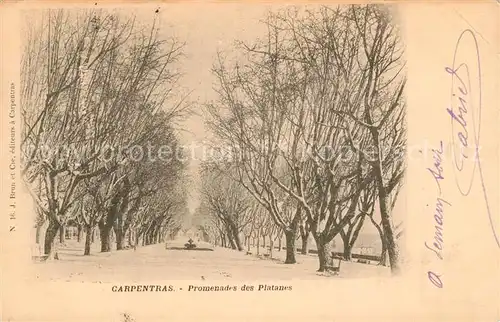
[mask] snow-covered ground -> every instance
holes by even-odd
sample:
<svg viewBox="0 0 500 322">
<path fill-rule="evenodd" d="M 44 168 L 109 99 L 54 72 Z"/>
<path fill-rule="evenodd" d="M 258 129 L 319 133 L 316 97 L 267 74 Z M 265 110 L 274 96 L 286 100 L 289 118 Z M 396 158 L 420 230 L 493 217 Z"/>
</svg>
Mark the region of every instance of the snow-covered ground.
<svg viewBox="0 0 500 322">
<path fill-rule="evenodd" d="M 49 280 L 80 282 L 122 282 L 133 283 L 164 280 L 291 280 L 325 279 L 325 274 L 317 273 L 318 263 L 317 255 L 303 255 L 297 254 L 297 264 L 284 264 L 285 251 L 273 251 L 273 259 L 265 258 L 258 258 L 254 249 L 251 255 L 247 255 L 246 250 L 239 252 L 229 249 L 215 247 L 194 240 L 198 247 L 213 248 L 213 251 L 205 251 L 166 249 L 165 244 L 161 244 L 139 247 L 135 250 L 131 249 L 100 254 L 98 242 L 94 244 L 90 256 L 83 256 L 83 243 L 77 243 L 73 241 L 67 241 L 67 245 L 59 249 L 59 260 L 36 263 L 36 278 L 44 281 Z M 340 275 L 327 278 L 349 278 L 386 277 L 390 276 L 390 270 L 386 267 L 348 262 L 342 262 Z M 168 242 L 167 247 L 182 247 L 188 238 Z M 261 254 L 267 253 L 261 248 Z"/>
</svg>

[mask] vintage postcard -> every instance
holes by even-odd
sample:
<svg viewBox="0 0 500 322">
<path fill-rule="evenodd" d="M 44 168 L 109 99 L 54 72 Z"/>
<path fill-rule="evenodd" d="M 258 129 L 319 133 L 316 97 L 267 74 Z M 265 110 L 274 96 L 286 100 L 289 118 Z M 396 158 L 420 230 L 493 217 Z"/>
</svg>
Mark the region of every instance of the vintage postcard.
<svg viewBox="0 0 500 322">
<path fill-rule="evenodd" d="M 1 186 L 1 322 L 82 321 L 441 321 L 500 322 L 499 93 L 499 1 L 467 2 L 244 2 L 38 2 L 5 2 L 1 4 Z"/>
</svg>

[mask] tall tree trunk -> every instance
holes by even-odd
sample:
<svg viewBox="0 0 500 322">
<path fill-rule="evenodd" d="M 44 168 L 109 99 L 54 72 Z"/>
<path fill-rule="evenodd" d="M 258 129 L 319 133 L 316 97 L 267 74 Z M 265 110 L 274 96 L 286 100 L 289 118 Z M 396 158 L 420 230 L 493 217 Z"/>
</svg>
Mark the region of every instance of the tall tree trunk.
<svg viewBox="0 0 500 322">
<path fill-rule="evenodd" d="M 382 167 L 383 167 L 380 155 L 374 167 L 378 192 L 378 197 L 382 228 L 387 245 L 387 251 L 392 274 L 400 274 L 399 255 L 398 251 L 392 224 L 391 211 L 389 197 L 384 184 L 384 177 Z M 376 151 L 381 151 L 380 146 L 380 133 L 375 127 L 370 129 L 375 145 Z"/>
<path fill-rule="evenodd" d="M 41 231 L 42 225 L 38 224 L 37 223 L 36 230 L 36 244 L 40 244 Z"/>
<path fill-rule="evenodd" d="M 344 250 L 343 256 L 345 260 L 352 260 L 352 249 L 359 236 L 362 227 L 365 219 L 365 214 L 359 214 L 355 219 L 354 223 L 349 225 L 347 232 L 343 230 L 340 231 L 340 235 L 343 242 Z M 381 234 L 380 228 L 377 228 L 380 234 Z"/>
<path fill-rule="evenodd" d="M 383 229 L 377 223 L 374 219 L 373 216 L 369 216 L 370 219 L 372 223 L 377 230 L 378 231 L 382 247 L 381 256 L 381 260 L 379 261 L 379 265 L 383 265 L 384 266 L 386 265 L 387 245 L 384 235 Z"/>
<path fill-rule="evenodd" d="M 64 225 L 60 225 L 59 230 L 59 243 L 61 244 L 65 244 L 65 227 Z"/>
<path fill-rule="evenodd" d="M 346 261 L 350 261 L 352 258 L 352 248 L 353 244 L 350 243 L 348 239 L 350 238 L 347 238 L 347 240 L 343 240 L 343 244 L 344 248 L 343 256 Z"/>
<path fill-rule="evenodd" d="M 159 243 L 162 243 L 166 241 L 166 235 L 167 233 L 165 229 L 164 230 L 160 230 L 159 235 Z"/>
<path fill-rule="evenodd" d="M 85 229 L 86 230 L 86 234 L 84 252 L 84 256 L 86 256 L 90 255 L 90 248 L 91 246 L 94 233 L 94 229 L 91 225 L 87 225 Z"/>
<path fill-rule="evenodd" d="M 257 245 L 256 254 L 259 255 L 260 253 L 260 235 L 257 235 Z"/>
<path fill-rule="evenodd" d="M 133 247 L 134 246 L 133 241 L 133 233 L 132 229 L 129 229 L 128 236 L 128 245 L 129 247 Z"/>
<path fill-rule="evenodd" d="M 297 234 L 301 217 L 301 210 L 300 206 L 297 210 L 295 215 L 289 227 L 284 230 L 285 235 L 286 247 L 286 255 L 285 264 L 296 264 L 296 255 L 295 257 L 296 249 L 296 244 Z"/>
<path fill-rule="evenodd" d="M 251 238 L 249 235 L 247 238 L 247 252 L 250 252 L 251 246 Z"/>
<path fill-rule="evenodd" d="M 147 229 L 146 229 L 144 233 L 142 235 L 142 245 L 145 246 L 149 245 L 149 236 L 150 228 L 149 228 Z"/>
<path fill-rule="evenodd" d="M 78 224 L 77 229 L 77 242 L 79 243 L 81 242 L 82 232 L 83 229 L 81 228 L 83 228 L 81 224 Z"/>
<path fill-rule="evenodd" d="M 382 226 L 384 233 L 384 237 L 386 244 L 387 249 L 387 253 L 389 257 L 389 261 L 392 273 L 396 274 L 400 273 L 399 259 L 399 255 L 390 216 L 389 212 L 387 196 L 386 198 L 385 193 L 383 197 L 379 191 L 379 201 L 382 221 Z"/>
<path fill-rule="evenodd" d="M 240 235 L 237 228 L 233 225 L 232 224 L 231 228 L 233 235 L 236 247 L 236 248 L 238 251 L 242 251 L 243 249 L 243 247 L 241 243 Z"/>
<path fill-rule="evenodd" d="M 305 255 L 308 254 L 308 247 L 309 231 L 308 231 L 304 234 L 305 233 L 301 233 L 302 243 L 301 254 Z"/>
<path fill-rule="evenodd" d="M 281 234 L 278 240 L 279 244 L 278 245 L 278 251 L 281 251 L 282 247 L 282 237 Z"/>
<path fill-rule="evenodd" d="M 265 250 L 266 246 L 266 238 L 267 236 L 266 235 L 262 235 L 263 245 L 262 246 Z"/>
<path fill-rule="evenodd" d="M 274 257 L 273 256 L 274 241 L 271 235 L 269 237 L 270 253 L 270 258 Z"/>
<path fill-rule="evenodd" d="M 300 220 L 299 228 L 301 240 L 302 241 L 301 254 L 305 255 L 308 254 L 308 241 L 310 233 L 310 230 L 309 225 L 300 218 L 301 222 Z"/>
<path fill-rule="evenodd" d="M 128 204 L 128 200 L 130 188 L 130 183 L 127 177 L 123 181 L 123 186 L 118 193 L 114 194 L 110 201 L 110 205 L 106 211 L 105 216 L 99 222 L 99 226 L 101 241 L 101 252 L 110 252 L 111 250 L 110 243 L 111 245 L 111 236 L 113 233 L 112 229 L 117 220 L 121 220 L 123 212 L 126 210 Z"/>
<path fill-rule="evenodd" d="M 379 265 L 386 266 L 387 262 L 387 243 L 384 237 L 381 238 L 382 249 L 381 254 L 381 258 L 379 264 Z"/>
<path fill-rule="evenodd" d="M 124 239 L 125 241 L 124 235 L 123 228 L 116 225 L 114 225 L 113 228 L 116 238 L 116 249 L 119 250 L 123 250 L 124 248 Z"/>
<path fill-rule="evenodd" d="M 111 244 L 110 238 L 110 234 L 112 226 L 107 225 L 103 224 L 99 224 L 99 232 L 101 244 L 101 252 L 110 252 L 111 250 L 110 244 Z"/>
<path fill-rule="evenodd" d="M 343 256 L 344 260 L 349 261 L 352 259 L 352 254 L 351 256 L 352 251 L 352 247 L 353 243 L 350 243 L 351 239 L 350 235 L 352 231 L 350 228 L 346 233 L 342 230 L 340 231 L 340 235 L 343 245 Z"/>
<path fill-rule="evenodd" d="M 285 264 L 295 264 L 296 262 L 296 258 L 295 254 L 296 252 L 296 246 L 295 242 L 296 240 L 296 229 L 292 229 L 294 230 L 287 230 L 285 231 L 286 251 L 286 255 Z"/>
<path fill-rule="evenodd" d="M 322 233 L 313 233 L 316 243 L 318 252 L 319 266 L 318 272 L 327 272 L 332 270 L 332 253 L 331 244 L 327 241 Z"/>
<path fill-rule="evenodd" d="M 54 253 L 53 251 L 55 239 L 59 230 L 60 226 L 59 222 L 57 220 L 49 218 L 49 224 L 46 231 L 45 235 L 44 246 L 44 251 L 45 255 L 49 255 L 49 257 L 53 257 Z"/>
<path fill-rule="evenodd" d="M 153 243 L 156 244 L 158 244 L 160 240 L 160 226 L 157 227 L 159 228 L 155 229 L 153 240 L 154 239 Z"/>
<path fill-rule="evenodd" d="M 237 249 L 237 246 L 233 237 L 231 233 L 230 235 L 228 232 L 227 237 L 228 239 L 232 249 L 235 250 Z"/>
<path fill-rule="evenodd" d="M 150 229 L 148 232 L 147 237 L 147 241 L 146 245 L 151 245 L 153 243 L 154 239 L 154 229 Z"/>
</svg>

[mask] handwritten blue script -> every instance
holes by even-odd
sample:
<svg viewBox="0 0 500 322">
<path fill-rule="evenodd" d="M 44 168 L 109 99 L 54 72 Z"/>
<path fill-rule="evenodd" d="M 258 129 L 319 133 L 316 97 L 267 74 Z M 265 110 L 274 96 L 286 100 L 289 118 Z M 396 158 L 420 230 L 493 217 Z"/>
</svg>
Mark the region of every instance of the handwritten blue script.
<svg viewBox="0 0 500 322">
<path fill-rule="evenodd" d="M 432 149 L 433 157 L 433 166 L 428 168 L 427 169 L 435 181 L 437 190 L 438 197 L 436 199 L 433 218 L 434 220 L 434 231 L 433 242 L 429 245 L 426 241 L 424 244 L 427 249 L 435 254 L 439 260 L 443 260 L 442 252 L 444 247 L 444 240 L 443 236 L 444 224 L 444 211 L 445 205 L 450 206 L 452 205 L 442 197 L 441 181 L 444 180 L 444 172 L 442 164 L 444 151 L 443 142 L 440 141 L 438 149 Z M 427 274 L 429 281 L 435 286 L 439 288 L 443 288 L 443 282 L 440 275 L 439 275 L 433 270 L 429 270 Z"/>
<path fill-rule="evenodd" d="M 462 196 L 469 196 L 477 172 L 479 176 L 480 184 L 494 240 L 500 249 L 499 237 L 494 225 L 489 201 L 479 154 L 480 146 L 481 113 L 482 107 L 481 63 L 477 38 L 472 30 L 466 29 L 460 35 L 457 41 L 451 66 L 444 69 L 450 75 L 451 79 L 450 99 L 451 103 L 446 112 L 450 115 L 452 135 L 452 155 L 456 185 Z"/>
</svg>

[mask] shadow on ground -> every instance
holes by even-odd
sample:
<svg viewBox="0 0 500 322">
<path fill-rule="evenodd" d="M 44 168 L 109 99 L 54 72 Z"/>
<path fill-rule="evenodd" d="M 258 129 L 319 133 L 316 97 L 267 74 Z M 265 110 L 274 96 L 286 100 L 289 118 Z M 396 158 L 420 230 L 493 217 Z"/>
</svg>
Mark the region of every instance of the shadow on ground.
<svg viewBox="0 0 500 322">
<path fill-rule="evenodd" d="M 198 247 L 196 248 L 188 249 L 184 247 L 168 247 L 165 249 L 170 250 L 175 250 L 192 251 L 214 251 L 214 250 L 210 248 Z"/>
</svg>

